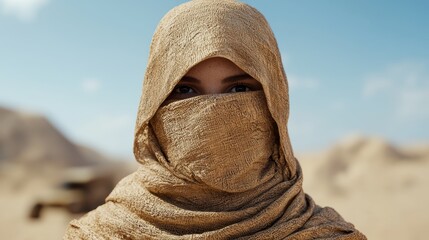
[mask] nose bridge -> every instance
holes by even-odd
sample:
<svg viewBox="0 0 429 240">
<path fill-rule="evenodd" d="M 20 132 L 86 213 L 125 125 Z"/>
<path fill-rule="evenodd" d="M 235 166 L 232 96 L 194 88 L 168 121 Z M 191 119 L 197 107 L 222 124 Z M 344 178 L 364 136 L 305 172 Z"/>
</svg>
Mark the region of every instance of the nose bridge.
<svg viewBox="0 0 429 240">
<path fill-rule="evenodd" d="M 216 94 L 223 93 L 224 88 L 223 85 L 222 80 L 220 77 L 216 76 L 211 76 L 213 77 L 206 77 L 206 78 L 201 80 L 201 88 L 202 94 Z"/>
</svg>

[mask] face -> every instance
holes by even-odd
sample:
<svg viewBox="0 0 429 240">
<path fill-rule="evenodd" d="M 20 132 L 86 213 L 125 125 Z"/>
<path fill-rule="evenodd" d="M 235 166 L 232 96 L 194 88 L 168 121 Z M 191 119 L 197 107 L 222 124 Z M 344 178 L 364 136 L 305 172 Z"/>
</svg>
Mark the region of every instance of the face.
<svg viewBox="0 0 429 240">
<path fill-rule="evenodd" d="M 262 88 L 261 84 L 229 60 L 221 57 L 213 57 L 215 58 L 210 58 L 199 63 L 190 69 L 175 87 L 172 92 L 164 103 L 164 104 L 183 99 L 205 94 L 211 94 L 228 93 L 252 91 L 261 90 Z"/>
</svg>

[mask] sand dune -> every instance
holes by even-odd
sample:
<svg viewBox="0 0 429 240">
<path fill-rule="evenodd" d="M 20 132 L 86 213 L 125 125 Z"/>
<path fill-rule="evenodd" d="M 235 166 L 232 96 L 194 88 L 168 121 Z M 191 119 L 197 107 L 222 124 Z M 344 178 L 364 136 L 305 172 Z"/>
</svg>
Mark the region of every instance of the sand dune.
<svg viewBox="0 0 429 240">
<path fill-rule="evenodd" d="M 338 210 L 346 219 L 352 222 L 372 239 L 427 239 L 426 233 L 429 226 L 429 193 L 428 189 L 429 181 L 429 146 L 409 147 L 401 148 L 394 146 L 379 138 L 357 137 L 347 137 L 328 150 L 317 153 L 300 155 L 300 159 L 304 173 L 304 190 L 314 198 L 318 204 L 325 206 L 331 206 Z"/>
</svg>

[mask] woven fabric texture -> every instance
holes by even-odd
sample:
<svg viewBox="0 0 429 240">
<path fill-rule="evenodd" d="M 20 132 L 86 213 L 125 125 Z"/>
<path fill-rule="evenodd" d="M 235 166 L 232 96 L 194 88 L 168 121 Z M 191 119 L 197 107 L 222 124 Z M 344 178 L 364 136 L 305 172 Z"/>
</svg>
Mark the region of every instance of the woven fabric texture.
<svg viewBox="0 0 429 240">
<path fill-rule="evenodd" d="M 367 239 L 352 224 L 347 222 L 332 208 L 318 206 L 302 189 L 303 178 L 301 168 L 293 153 L 287 130 L 289 107 L 288 86 L 276 40 L 265 18 L 255 9 L 243 3 L 231 0 L 194 0 L 172 9 L 161 21 L 156 30 L 152 41 L 135 131 L 134 154 L 141 166 L 137 171 L 121 180 L 106 200 L 105 204 L 69 224 L 64 239 Z M 196 64 L 211 57 L 222 57 L 228 59 L 261 83 L 263 90 L 254 92 L 202 95 L 161 106 L 181 78 Z"/>
</svg>

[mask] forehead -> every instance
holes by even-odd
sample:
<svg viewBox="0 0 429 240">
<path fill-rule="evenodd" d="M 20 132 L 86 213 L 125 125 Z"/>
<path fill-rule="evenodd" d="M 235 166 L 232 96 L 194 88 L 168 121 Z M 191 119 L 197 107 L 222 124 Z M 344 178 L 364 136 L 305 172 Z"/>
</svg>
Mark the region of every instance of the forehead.
<svg viewBox="0 0 429 240">
<path fill-rule="evenodd" d="M 186 74 L 186 76 L 191 76 L 195 77 L 199 76 L 222 75 L 233 75 L 246 73 L 231 61 L 225 58 L 219 57 L 214 57 L 202 61 L 192 67 Z"/>
</svg>

